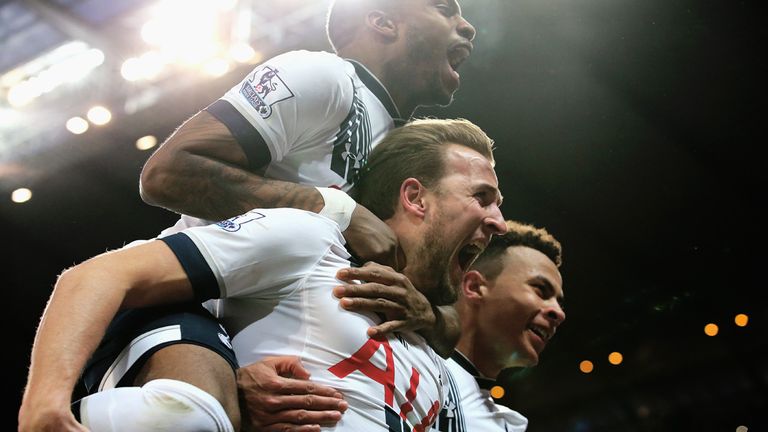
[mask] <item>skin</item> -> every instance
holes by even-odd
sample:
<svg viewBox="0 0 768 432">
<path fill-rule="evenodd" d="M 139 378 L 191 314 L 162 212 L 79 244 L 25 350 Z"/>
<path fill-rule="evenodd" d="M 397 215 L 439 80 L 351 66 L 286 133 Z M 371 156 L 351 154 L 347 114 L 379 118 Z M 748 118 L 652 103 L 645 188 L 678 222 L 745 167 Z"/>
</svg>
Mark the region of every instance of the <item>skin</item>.
<svg viewBox="0 0 768 432">
<path fill-rule="evenodd" d="M 265 178 L 248 170 L 247 159 L 242 149 L 225 125 L 206 112 L 201 111 L 179 127 L 149 159 L 142 170 L 140 185 L 141 196 L 145 202 L 177 212 L 210 220 L 222 220 L 256 208 L 291 207 L 317 212 L 325 205 L 323 198 L 313 187 Z M 458 73 L 454 70 L 471 52 L 475 30 L 462 16 L 456 0 L 407 0 L 399 11 L 383 11 L 373 8 L 352 26 L 355 36 L 350 43 L 338 50 L 340 57 L 357 60 L 366 66 L 388 90 L 401 115 L 409 118 L 418 106 L 449 104 L 460 83 Z M 344 236 L 351 251 L 363 261 L 379 262 L 381 267 L 370 265 L 338 274 L 341 281 L 363 280 L 363 284 L 342 284 L 334 292 L 347 310 L 382 313 L 387 320 L 368 330 L 371 336 L 396 331 L 415 330 L 425 337 L 438 354 L 444 357 L 450 355 L 460 335 L 460 325 L 457 312 L 450 306 L 433 306 L 411 282 L 398 273 L 406 261 L 403 251 L 393 231 L 364 207 L 357 206 Z M 277 410 L 281 394 L 274 394 L 270 408 L 251 405 L 250 401 L 265 400 L 258 397 L 247 398 L 244 411 Z M 286 360 L 288 370 L 298 367 L 292 360 Z M 242 384 L 249 377 L 258 374 L 243 374 Z M 308 387 L 307 392 L 318 391 L 316 387 Z M 244 414 L 243 419 L 248 420 L 255 416 Z M 294 426 L 280 423 L 281 427 L 290 428 Z M 333 421 L 334 415 L 323 419 Z"/>
<path fill-rule="evenodd" d="M 488 280 L 477 270 L 472 270 L 465 275 L 462 286 L 463 294 L 458 307 L 463 324 L 463 332 L 457 348 L 468 357 L 483 375 L 495 378 L 502 369 L 510 367 L 529 367 L 538 364 L 540 354 L 565 318 L 565 314 L 560 303 L 563 299 L 562 278 L 555 264 L 545 255 L 539 251 L 525 246 L 515 246 L 507 249 L 503 255 L 503 270 L 496 278 Z M 530 329 L 534 324 L 550 334 L 550 338 L 542 338 Z"/>
<path fill-rule="evenodd" d="M 82 369 L 104 335 L 107 327 L 118 311 L 126 307 L 142 307 L 188 301 L 194 298 L 192 286 L 176 256 L 164 242 L 156 240 L 99 255 L 64 272 L 58 280 L 42 318 L 33 346 L 29 376 L 19 415 L 19 431 L 84 431 L 70 411 L 71 393 Z M 467 175 L 467 169 L 478 164 L 479 154 L 452 144 L 446 149 L 448 162 L 447 172 L 464 174 L 452 174 L 442 180 L 434 190 L 427 189 L 416 179 L 408 179 L 401 185 L 399 205 L 394 216 L 386 222 L 402 241 L 403 250 L 412 266 L 404 270 L 405 275 L 413 279 L 415 269 L 421 268 L 421 257 L 415 253 L 436 219 L 447 230 L 441 238 L 442 247 L 457 251 L 468 241 L 488 242 L 491 235 L 506 232 L 506 226 L 500 212 L 498 199 L 486 203 L 472 195 L 474 187 L 447 197 L 437 192 L 457 182 L 492 188 L 496 197 L 501 196 L 489 161 L 478 178 Z M 419 276 L 425 287 L 439 287 L 435 273 L 440 269 L 434 268 Z M 438 264 L 442 267 L 459 265 L 456 252 Z M 461 207 L 469 214 L 457 218 L 449 218 Z M 436 288 L 429 288 L 426 294 L 428 298 L 436 294 L 428 291 Z"/>
<path fill-rule="evenodd" d="M 474 27 L 462 17 L 459 5 L 454 1 L 427 1 L 425 2 L 414 2 L 402 16 L 405 23 L 403 27 L 408 62 L 388 64 L 386 75 L 403 80 L 410 79 L 415 81 L 416 87 L 413 92 L 396 96 L 409 101 L 408 105 L 419 104 L 419 101 L 430 101 L 429 105 L 448 105 L 452 102 L 454 93 L 460 86 L 460 76 L 451 63 L 454 56 L 468 56 L 473 47 L 471 43 L 476 33 Z M 406 64 L 410 67 L 402 67 Z M 445 49 L 435 49 L 440 47 Z"/>
</svg>

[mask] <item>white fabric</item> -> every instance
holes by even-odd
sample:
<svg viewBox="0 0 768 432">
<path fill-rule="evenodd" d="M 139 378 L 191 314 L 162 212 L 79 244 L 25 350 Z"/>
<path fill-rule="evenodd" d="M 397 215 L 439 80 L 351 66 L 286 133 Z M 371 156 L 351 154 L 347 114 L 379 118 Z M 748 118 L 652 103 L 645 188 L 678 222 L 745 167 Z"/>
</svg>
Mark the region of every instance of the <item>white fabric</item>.
<svg viewBox="0 0 768 432">
<path fill-rule="evenodd" d="M 97 392 L 82 399 L 80 407 L 81 423 L 94 432 L 235 432 L 233 427 L 220 403 L 211 395 L 190 384 L 170 379 L 159 379 L 148 382 L 143 387 L 121 387 Z"/>
<path fill-rule="evenodd" d="M 445 407 L 446 411 L 440 416 L 440 421 L 433 425 L 433 431 L 448 432 L 525 432 L 529 421 L 523 415 L 504 406 L 495 403 L 488 390 L 481 389 L 473 376 L 452 359 L 447 359 L 446 364 L 447 373 L 446 380 L 450 395 Z"/>
<path fill-rule="evenodd" d="M 323 197 L 324 201 L 324 206 L 319 214 L 337 222 L 341 231 L 344 232 L 348 227 L 352 217 L 352 214 L 357 204 L 347 193 L 337 189 L 332 188 L 316 187 Z"/>
<path fill-rule="evenodd" d="M 218 282 L 224 300 L 220 301 L 218 312 L 225 326 L 233 336 L 232 343 L 241 366 L 268 356 L 299 356 L 315 382 L 340 389 L 350 406 L 336 427 L 322 429 L 337 431 L 388 431 L 385 412 L 387 405 L 395 418 L 403 414 L 411 431 L 425 430 L 439 412 L 444 393 L 442 381 L 444 363 L 418 334 L 412 333 L 397 334 L 382 341 L 370 340 L 365 331 L 380 320 L 376 317 L 343 311 L 331 290 L 341 282 L 334 276 L 338 270 L 350 266 L 349 255 L 343 245 L 344 240 L 337 224 L 319 214 L 293 209 L 266 209 L 253 211 L 225 223 L 193 228 L 185 231 L 202 253 Z M 359 354 L 360 363 L 345 373 L 342 367 L 355 352 L 369 350 L 368 356 Z M 358 368 L 362 364 L 368 375 Z M 386 381 L 394 385 L 387 389 Z"/>
<path fill-rule="evenodd" d="M 232 104 L 237 110 L 259 133 L 268 145 L 272 160 L 264 173 L 264 177 L 296 183 L 325 187 L 333 187 L 346 191 L 351 188 L 354 173 L 367 158 L 368 153 L 395 125 L 392 117 L 382 102 L 361 80 L 352 63 L 330 53 L 300 50 L 288 52 L 277 56 L 256 67 L 245 79 L 230 89 L 222 98 Z M 265 112 L 260 111 L 247 99 L 248 89 L 265 82 L 273 88 L 263 99 L 269 105 Z M 174 226 L 163 231 L 162 236 L 177 232 L 186 227 L 204 225 L 212 222 L 183 215 Z M 341 152 L 345 161 L 341 166 L 332 166 L 334 143 L 347 140 L 346 148 L 335 150 Z M 368 79 L 375 80 L 371 74 Z"/>
</svg>

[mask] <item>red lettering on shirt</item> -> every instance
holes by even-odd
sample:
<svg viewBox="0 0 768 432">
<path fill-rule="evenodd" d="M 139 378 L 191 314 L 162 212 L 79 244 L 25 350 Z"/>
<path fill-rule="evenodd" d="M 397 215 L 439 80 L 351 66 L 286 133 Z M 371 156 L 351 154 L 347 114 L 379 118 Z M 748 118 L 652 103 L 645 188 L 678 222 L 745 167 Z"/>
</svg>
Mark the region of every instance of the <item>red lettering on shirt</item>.
<svg viewBox="0 0 768 432">
<path fill-rule="evenodd" d="M 395 373 L 392 349 L 387 339 L 368 339 L 368 341 L 349 358 L 346 359 L 327 369 L 339 378 L 344 378 L 353 372 L 357 370 L 385 387 L 385 403 L 390 406 L 393 406 Z M 375 366 L 370 360 L 373 355 L 377 352 L 380 346 L 384 347 L 386 358 L 386 369 L 382 370 Z"/>
<path fill-rule="evenodd" d="M 411 403 L 416 397 L 419 381 L 420 376 L 418 372 L 415 368 L 412 368 L 412 371 L 409 388 L 406 394 L 406 402 L 400 406 L 401 411 L 400 416 L 405 420 L 408 413 L 414 409 Z"/>
</svg>

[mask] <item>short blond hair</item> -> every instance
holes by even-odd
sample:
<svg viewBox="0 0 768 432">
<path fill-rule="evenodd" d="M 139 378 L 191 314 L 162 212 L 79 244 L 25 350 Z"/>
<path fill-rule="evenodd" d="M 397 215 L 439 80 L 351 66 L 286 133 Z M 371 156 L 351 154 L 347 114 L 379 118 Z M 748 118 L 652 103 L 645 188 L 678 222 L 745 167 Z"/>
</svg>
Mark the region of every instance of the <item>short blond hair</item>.
<svg viewBox="0 0 768 432">
<path fill-rule="evenodd" d="M 427 188 L 435 186 L 445 175 L 445 147 L 449 144 L 458 144 L 476 151 L 488 159 L 492 166 L 495 162 L 493 157 L 494 141 L 478 126 L 466 119 L 438 119 L 427 118 L 414 120 L 399 128 L 392 130 L 372 151 L 355 184 L 355 196 L 360 203 L 384 221 L 394 214 L 402 182 L 409 178 L 416 178 Z"/>
</svg>

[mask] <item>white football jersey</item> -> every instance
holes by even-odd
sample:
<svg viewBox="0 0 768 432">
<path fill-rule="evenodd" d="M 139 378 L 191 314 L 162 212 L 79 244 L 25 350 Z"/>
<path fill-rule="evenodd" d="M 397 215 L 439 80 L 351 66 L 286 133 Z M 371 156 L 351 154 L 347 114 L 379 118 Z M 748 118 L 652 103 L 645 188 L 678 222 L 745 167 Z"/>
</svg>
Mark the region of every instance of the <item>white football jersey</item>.
<svg viewBox="0 0 768 432">
<path fill-rule="evenodd" d="M 397 334 L 381 339 L 371 339 L 366 335 L 367 328 L 381 321 L 377 316 L 349 312 L 342 309 L 331 290 L 341 283 L 336 277 L 337 270 L 352 266 L 338 224 L 315 213 L 292 209 L 265 209 L 252 211 L 243 215 L 211 225 L 191 228 L 163 239 L 171 246 L 187 272 L 199 298 L 221 297 L 216 313 L 232 336 L 232 343 L 240 365 L 249 364 L 266 356 L 298 356 L 316 382 L 336 388 L 343 393 L 350 406 L 336 427 L 323 430 L 344 431 L 426 431 L 439 413 L 444 395 L 443 382 L 444 362 L 419 335 L 410 332 Z"/>
<path fill-rule="evenodd" d="M 334 187 L 348 191 L 354 182 L 355 176 L 371 150 L 390 130 L 404 122 L 386 89 L 362 64 L 343 59 L 334 54 L 301 50 L 278 55 L 258 66 L 220 99 L 205 109 L 227 126 L 248 156 L 249 169 L 268 178 L 321 187 Z M 211 222 L 184 215 L 176 225 L 163 231 L 161 236 L 176 232 L 186 227 L 207 224 Z"/>
<path fill-rule="evenodd" d="M 464 357 L 456 351 L 451 359 L 446 360 L 446 377 L 447 397 L 442 411 L 437 421 L 432 425 L 432 431 L 449 432 L 524 432 L 527 428 L 528 420 L 519 413 L 504 406 L 495 403 L 490 393 L 490 387 L 494 384 L 494 380 L 480 377 L 475 367 Z"/>
</svg>

